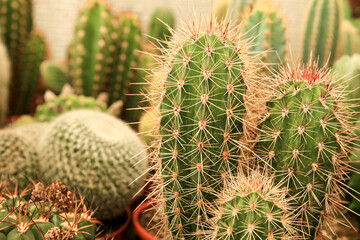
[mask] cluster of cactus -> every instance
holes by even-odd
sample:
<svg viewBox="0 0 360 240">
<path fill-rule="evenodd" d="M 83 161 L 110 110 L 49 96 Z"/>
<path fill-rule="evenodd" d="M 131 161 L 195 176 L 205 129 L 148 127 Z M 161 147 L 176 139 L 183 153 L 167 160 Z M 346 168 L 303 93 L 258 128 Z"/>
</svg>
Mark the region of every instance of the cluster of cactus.
<svg viewBox="0 0 360 240">
<path fill-rule="evenodd" d="M 79 109 L 90 109 L 99 111 L 104 112 L 108 112 L 107 104 L 106 99 L 102 99 L 102 94 L 96 99 L 92 97 L 88 97 L 81 95 L 74 95 L 72 89 L 69 85 L 65 85 L 60 95 L 58 96 L 48 90 L 45 94 L 45 103 L 41 105 L 37 106 L 35 114 L 35 120 L 39 122 L 50 122 L 61 114 L 72 110 Z"/>
<path fill-rule="evenodd" d="M 279 14 L 278 11 L 273 3 L 268 0 L 262 0 L 255 3 L 251 12 L 244 20 L 245 27 L 243 28 L 243 32 L 248 39 L 253 39 L 252 41 L 253 47 L 250 48 L 251 51 L 255 52 L 255 54 L 262 53 L 262 61 L 265 63 L 272 64 L 275 69 L 277 70 L 278 63 L 284 62 L 286 55 L 286 35 L 285 37 L 286 29 L 282 18 Z"/>
<path fill-rule="evenodd" d="M 308 7 L 305 26 L 301 46 L 301 54 L 303 63 L 307 63 L 316 59 L 318 63 L 318 67 L 321 67 L 325 65 L 332 66 L 335 60 L 336 53 L 339 51 L 340 45 L 340 29 L 343 18 L 343 6 L 341 0 L 326 0 L 324 1 L 312 0 L 308 3 Z"/>
<path fill-rule="evenodd" d="M 9 87 L 10 81 L 10 62 L 9 62 L 7 50 L 5 46 L 0 37 L 0 126 L 1 128 L 4 124 L 6 119 L 8 106 Z"/>
<path fill-rule="evenodd" d="M 67 186 L 62 184 L 60 179 L 47 186 L 40 182 L 34 182 L 23 191 L 19 191 L 17 187 L 11 182 L 0 185 L 0 198 L 1 202 L 0 209 L 0 240 L 57 240 L 61 239 L 82 240 L 95 240 L 98 221 L 93 217 L 94 211 L 86 207 L 84 203 L 84 197 L 77 198 L 74 193 L 69 190 Z"/>
<path fill-rule="evenodd" d="M 10 106 L 10 114 L 19 114 L 26 113 L 29 109 L 31 105 L 30 103 L 36 89 L 40 75 L 39 72 L 40 64 L 46 57 L 46 46 L 44 36 L 37 31 L 33 30 L 32 10 L 33 4 L 32 0 L 0 0 L 0 22 L 1 34 L 8 51 L 11 62 L 12 63 L 10 91 L 11 95 L 9 106 Z"/>
<path fill-rule="evenodd" d="M 49 181 L 61 179 L 71 186 L 75 186 L 80 193 L 93 201 L 94 207 L 98 207 L 96 215 L 100 220 L 110 220 L 115 218 L 122 214 L 134 195 L 143 187 L 143 173 L 146 168 L 146 148 L 136 134 L 128 125 L 112 116 L 101 112 L 90 110 L 75 110 L 63 114 L 54 120 L 50 125 L 42 137 L 39 144 L 40 164 L 40 172 L 44 174 L 43 178 Z"/>
</svg>

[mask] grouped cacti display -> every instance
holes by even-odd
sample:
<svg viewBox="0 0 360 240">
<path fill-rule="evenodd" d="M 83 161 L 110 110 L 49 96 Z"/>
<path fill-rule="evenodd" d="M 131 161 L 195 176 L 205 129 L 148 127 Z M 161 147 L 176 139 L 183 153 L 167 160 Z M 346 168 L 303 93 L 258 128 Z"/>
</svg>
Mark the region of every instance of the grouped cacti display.
<svg viewBox="0 0 360 240">
<path fill-rule="evenodd" d="M 341 23 L 343 19 L 343 9 L 341 0 L 325 0 L 321 1 L 315 0 L 311 0 L 308 5 L 305 27 L 302 36 L 301 50 L 302 62 L 307 63 L 310 61 L 318 60 L 318 67 L 322 67 L 326 64 L 331 67 L 334 62 L 336 53 L 339 47 L 340 31 Z"/>
<path fill-rule="evenodd" d="M 277 63 L 285 61 L 286 53 L 286 35 L 285 37 L 286 29 L 282 17 L 279 13 L 274 4 L 267 0 L 262 0 L 255 3 L 251 13 L 250 13 L 248 17 L 244 19 L 245 26 L 242 31 L 245 33 L 247 38 L 252 39 L 253 46 L 250 50 L 256 53 L 262 53 L 262 62 L 270 64 L 270 68 L 278 69 L 278 65 Z"/>
<path fill-rule="evenodd" d="M 28 186 L 26 190 L 20 192 L 12 182 L 0 185 L 0 196 L 1 200 L 0 211 L 0 239 L 5 240 L 58 240 L 62 239 L 81 240 L 95 240 L 98 221 L 93 217 L 94 211 L 86 207 L 83 198 L 76 198 L 75 194 L 69 190 L 67 186 L 62 184 L 59 180 L 47 186 L 40 182 L 34 183 Z"/>
<path fill-rule="evenodd" d="M 171 9 L 163 8 L 157 8 L 153 13 L 151 17 L 150 24 L 150 28 L 149 32 L 150 40 L 156 46 L 166 43 L 167 39 L 170 39 L 172 35 L 171 29 L 174 29 L 175 25 L 175 17 Z"/>
<path fill-rule="evenodd" d="M 141 188 L 143 184 L 143 179 L 142 175 L 145 170 L 147 165 L 146 158 L 146 149 L 144 145 L 133 130 L 123 122 L 107 114 L 95 111 L 87 110 L 74 110 L 60 116 L 52 122 L 42 138 L 39 146 L 40 152 L 40 166 L 45 179 L 51 180 L 60 179 L 72 186 L 76 186 L 76 189 L 83 195 L 91 199 L 93 204 L 97 209 L 97 215 L 101 220 L 109 219 L 113 219 L 122 214 L 125 208 L 130 202 L 132 198 Z"/>
<path fill-rule="evenodd" d="M 66 93 L 66 87 L 64 87 L 62 93 L 58 96 L 49 92 L 45 92 L 45 98 L 46 102 L 43 104 L 38 106 L 35 115 L 35 120 L 41 122 L 50 122 L 61 114 L 65 112 L 71 111 L 77 109 L 90 109 L 103 112 L 108 112 L 107 103 L 100 98 L 96 99 L 92 97 L 88 97 L 81 95 L 77 95 L 70 93 Z"/>
<path fill-rule="evenodd" d="M 35 31 L 30 34 L 30 35 L 26 43 L 25 48 L 22 54 L 20 70 L 18 81 L 17 90 L 17 95 L 16 99 L 14 103 L 15 107 L 13 110 L 13 114 L 20 114 L 28 111 L 29 103 L 31 100 L 37 87 L 40 76 L 40 65 L 42 61 L 46 58 L 46 44 L 45 39 L 42 33 Z"/>
<path fill-rule="evenodd" d="M 40 70 L 41 75 L 43 78 L 48 89 L 58 93 L 62 90 L 65 84 L 68 84 L 69 81 L 67 71 L 65 68 L 51 61 L 45 61 L 41 63 Z"/>
<path fill-rule="evenodd" d="M 0 37 L 0 126 L 1 128 L 4 124 L 6 119 L 8 106 L 9 89 L 10 85 L 10 62 L 8 56 L 7 50 Z"/>
<path fill-rule="evenodd" d="M 87 96 L 91 96 L 95 97 L 101 92 L 102 92 L 107 80 L 108 69 L 110 65 L 109 61 L 110 57 L 112 42 L 114 37 L 112 33 L 114 16 L 107 4 L 101 1 L 89 1 L 87 5 L 80 13 L 77 20 L 74 37 L 68 49 L 68 66 L 70 82 L 74 88 L 76 94 L 81 94 Z"/>
<path fill-rule="evenodd" d="M 273 178 L 265 175 L 259 171 L 254 171 L 248 176 L 241 174 L 235 178 L 228 182 L 228 186 L 219 200 L 219 207 L 215 209 L 214 214 L 216 216 L 212 223 L 214 231 L 210 235 L 212 239 L 230 239 L 259 240 L 270 239 L 274 240 L 287 239 L 296 239 L 295 234 L 299 223 L 295 220 L 292 207 L 286 198 L 285 189 L 280 188 L 274 184 Z"/>
<path fill-rule="evenodd" d="M 261 126 L 262 136 L 259 141 L 256 153 L 261 157 L 264 168 L 272 168 L 278 177 L 278 182 L 288 189 L 288 194 L 294 199 L 297 210 L 297 219 L 304 224 L 303 231 L 311 239 L 321 236 L 320 230 L 322 225 L 326 223 L 341 206 L 342 189 L 339 185 L 344 184 L 344 175 L 349 172 L 347 161 L 351 144 L 351 116 L 351 112 L 346 105 L 347 99 L 343 97 L 344 91 L 343 86 L 336 81 L 334 75 L 330 71 L 309 65 L 304 68 L 296 67 L 290 70 L 285 70 L 279 77 L 280 83 L 277 88 L 273 98 L 268 104 L 268 112 Z"/>
<path fill-rule="evenodd" d="M 197 239 L 206 229 L 205 222 L 210 217 L 209 206 L 218 196 L 216 192 L 222 190 L 224 179 L 238 169 L 240 148 L 236 139 L 240 139 L 243 125 L 242 119 L 245 114 L 244 97 L 251 74 L 252 64 L 252 57 L 247 54 L 247 46 L 238 33 L 238 29 L 228 28 L 228 23 L 218 24 L 213 20 L 204 24 L 194 24 L 194 28 L 186 29 L 174 37 L 174 41 L 169 43 L 169 49 L 166 61 L 160 63 L 160 70 L 156 76 L 161 76 L 162 90 L 156 90 L 160 95 L 159 107 L 161 116 L 160 129 L 161 141 L 158 148 L 161 160 L 161 175 L 164 185 L 161 193 L 165 198 L 165 211 L 167 216 L 168 226 L 174 239 Z"/>
</svg>

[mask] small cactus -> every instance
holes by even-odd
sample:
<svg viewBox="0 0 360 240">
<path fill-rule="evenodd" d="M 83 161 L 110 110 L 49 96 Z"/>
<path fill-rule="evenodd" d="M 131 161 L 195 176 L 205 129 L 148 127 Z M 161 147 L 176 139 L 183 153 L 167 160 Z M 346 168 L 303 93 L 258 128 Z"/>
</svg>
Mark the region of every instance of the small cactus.
<svg viewBox="0 0 360 240">
<path fill-rule="evenodd" d="M 57 93 L 61 92 L 61 91 L 65 84 L 67 84 L 69 80 L 68 79 L 67 70 L 57 64 L 54 63 L 50 61 L 45 61 L 41 63 L 40 69 L 41 75 L 43 78 L 48 89 L 53 91 Z"/>
<path fill-rule="evenodd" d="M 302 55 L 302 62 L 307 63 L 315 58 L 319 68 L 323 67 L 327 63 L 328 66 L 332 66 L 335 60 L 335 56 L 340 44 L 339 45 L 341 23 L 343 19 L 343 9 L 341 0 L 324 0 L 326 1 L 311 0 L 308 4 L 305 29 L 302 35 L 302 47 L 301 51 Z"/>
<path fill-rule="evenodd" d="M 344 20 L 341 25 L 341 29 L 340 44 L 339 51 L 341 56 L 346 55 L 351 55 L 355 53 L 360 53 L 360 47 L 357 45 L 360 40 L 359 30 L 348 20 Z"/>
<path fill-rule="evenodd" d="M 150 25 L 150 32 L 149 30 L 150 41 L 156 46 L 158 46 L 158 42 L 161 46 L 161 44 L 165 44 L 167 40 L 171 38 L 172 34 L 171 29 L 174 29 L 175 25 L 175 18 L 174 14 L 171 9 L 163 8 L 157 8 L 153 13 L 151 18 Z"/>
<path fill-rule="evenodd" d="M 10 62 L 8 56 L 7 50 L 0 37 L 0 128 L 5 124 L 6 116 L 7 116 L 8 104 L 9 91 L 10 83 Z"/>
<path fill-rule="evenodd" d="M 305 68 L 295 67 L 289 71 L 285 70 L 278 77 L 280 83 L 277 88 L 272 99 L 268 104 L 268 111 L 260 128 L 261 135 L 256 152 L 261 157 L 263 166 L 275 170 L 278 177 L 277 182 L 288 189 L 289 196 L 296 198 L 295 205 L 298 210 L 297 217 L 298 221 L 304 223 L 303 231 L 312 239 L 321 235 L 319 229 L 341 206 L 341 197 L 342 191 L 339 185 L 344 184 L 344 175 L 349 173 L 347 161 L 353 133 L 351 121 L 351 112 L 346 105 L 346 101 L 343 95 L 344 87 L 335 80 L 335 76 L 329 71 L 325 69 L 319 69 L 314 66 L 307 65 Z"/>
<path fill-rule="evenodd" d="M 41 139 L 39 150 L 41 158 L 40 166 L 44 174 L 44 178 L 49 180 L 60 179 L 71 186 L 76 187 L 81 194 L 91 199 L 94 205 L 97 209 L 97 217 L 103 220 L 111 220 L 121 215 L 134 196 L 141 188 L 143 184 L 143 177 L 142 175 L 146 168 L 146 148 L 134 131 L 129 128 L 125 123 L 107 114 L 95 111 L 87 110 L 76 110 L 62 114 L 52 122 L 48 130 Z"/>
<path fill-rule="evenodd" d="M 226 19 L 229 15 L 234 21 L 238 22 L 242 21 L 246 16 L 248 14 L 252 11 L 253 5 L 258 1 L 256 0 L 219 0 L 216 2 L 215 9 L 215 15 L 218 21 L 222 21 Z"/>
</svg>

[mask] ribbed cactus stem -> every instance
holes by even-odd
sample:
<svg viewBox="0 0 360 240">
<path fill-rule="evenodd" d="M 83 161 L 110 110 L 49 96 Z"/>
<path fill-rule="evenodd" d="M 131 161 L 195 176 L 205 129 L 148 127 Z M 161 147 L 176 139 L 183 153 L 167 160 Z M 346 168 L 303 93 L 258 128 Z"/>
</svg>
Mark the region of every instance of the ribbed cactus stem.
<svg viewBox="0 0 360 240">
<path fill-rule="evenodd" d="M 161 160 L 161 176 L 164 183 L 163 194 L 166 199 L 166 212 L 169 222 L 168 226 L 174 239 L 196 239 L 200 237 L 205 229 L 205 222 L 210 216 L 208 206 L 219 196 L 216 192 L 221 190 L 225 179 L 238 167 L 239 145 L 243 124 L 242 119 L 245 114 L 244 97 L 247 88 L 245 80 L 251 58 L 247 53 L 247 47 L 240 39 L 237 30 L 230 27 L 226 23 L 218 25 L 211 19 L 206 25 L 187 30 L 176 36 L 172 42 L 167 60 L 160 67 L 159 75 L 164 74 L 163 83 L 164 90 L 160 107 L 161 119 L 160 127 L 161 145 L 159 149 Z M 198 26 L 197 22 L 192 26 Z"/>
<path fill-rule="evenodd" d="M 296 67 L 289 71 L 285 71 L 279 78 L 282 82 L 277 88 L 273 98 L 268 104 L 268 113 L 260 128 L 262 136 L 258 144 L 257 152 L 264 161 L 264 167 L 274 169 L 278 177 L 278 182 L 288 189 L 289 195 L 293 197 L 298 209 L 298 221 L 305 223 L 304 232 L 313 238 L 320 235 L 319 230 L 321 224 L 325 224 L 341 206 L 341 190 L 338 185 L 343 184 L 343 175 L 349 171 L 347 163 L 351 130 L 351 114 L 347 113 L 348 109 L 345 104 L 348 100 L 343 97 L 344 87 L 337 83 L 333 74 L 329 71 L 308 65 L 304 68 Z"/>
<path fill-rule="evenodd" d="M 318 67 L 323 67 L 327 62 L 330 67 L 333 64 L 339 43 L 340 25 L 343 19 L 343 10 L 341 0 L 311 0 L 308 4 L 305 29 L 302 38 L 302 47 L 301 51 L 303 64 L 313 60 L 311 57 L 318 61 Z"/>
<path fill-rule="evenodd" d="M 68 50 L 69 74 L 70 82 L 75 90 L 76 94 L 81 94 L 87 96 L 91 96 L 95 97 L 102 91 L 106 82 L 111 48 L 110 47 L 114 38 L 112 35 L 113 21 L 114 17 L 107 4 L 99 0 L 95 0 L 93 1 L 89 1 L 87 5 L 80 13 L 76 24 L 74 36 Z"/>
</svg>

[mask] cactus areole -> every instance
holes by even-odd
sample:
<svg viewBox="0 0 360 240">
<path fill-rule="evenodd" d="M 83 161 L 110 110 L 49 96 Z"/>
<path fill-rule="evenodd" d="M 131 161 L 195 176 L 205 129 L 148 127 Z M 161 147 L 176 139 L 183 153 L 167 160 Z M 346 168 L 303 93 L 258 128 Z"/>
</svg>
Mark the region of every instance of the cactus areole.
<svg viewBox="0 0 360 240">
<path fill-rule="evenodd" d="M 160 107 L 161 115 L 160 131 L 161 139 L 161 145 L 159 150 L 161 159 L 161 176 L 164 183 L 163 194 L 166 200 L 166 213 L 168 217 L 168 225 L 174 239 L 197 239 L 206 228 L 204 222 L 210 217 L 208 205 L 219 196 L 215 193 L 220 191 L 227 176 L 235 171 L 238 165 L 239 151 L 238 147 L 243 125 L 242 119 L 245 114 L 245 108 L 243 98 L 247 88 L 244 81 L 245 75 L 245 68 L 249 62 L 246 45 L 239 39 L 238 31 L 230 28 L 228 24 L 218 25 L 211 21 L 204 30 L 198 27 L 185 31 L 182 37 L 175 36 L 173 41 L 169 43 L 170 49 L 168 59 L 160 68 L 165 71 L 164 84 L 164 90 Z"/>
</svg>

